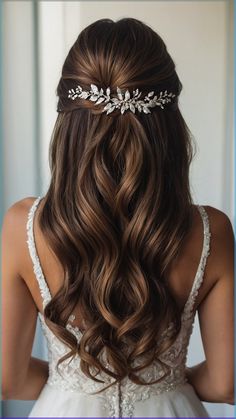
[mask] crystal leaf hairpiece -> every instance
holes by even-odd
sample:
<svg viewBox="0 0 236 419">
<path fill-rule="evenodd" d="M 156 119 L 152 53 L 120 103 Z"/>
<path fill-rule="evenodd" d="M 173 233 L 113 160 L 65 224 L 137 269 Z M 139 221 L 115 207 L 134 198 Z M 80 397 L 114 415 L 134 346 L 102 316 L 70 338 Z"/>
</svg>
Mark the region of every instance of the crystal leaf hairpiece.
<svg viewBox="0 0 236 419">
<path fill-rule="evenodd" d="M 110 87 L 107 87 L 106 92 L 101 88 L 99 92 L 97 85 L 91 84 L 91 88 L 90 91 L 84 91 L 81 86 L 78 85 L 75 90 L 70 88 L 68 98 L 75 100 L 76 98 L 87 99 L 94 102 L 96 106 L 101 103 L 106 104 L 104 107 L 102 112 L 108 111 L 105 113 L 108 114 L 112 112 L 116 109 L 120 109 L 122 115 L 126 110 L 131 110 L 134 114 L 137 108 L 139 112 L 150 113 L 150 107 L 158 106 L 164 110 L 164 105 L 170 102 L 176 96 L 172 92 L 162 91 L 157 95 L 154 96 L 154 91 L 149 92 L 144 99 L 139 99 L 142 93 L 137 89 L 133 91 L 133 95 L 132 98 L 128 89 L 122 95 L 121 89 L 117 86 L 117 97 L 110 97 Z"/>
</svg>

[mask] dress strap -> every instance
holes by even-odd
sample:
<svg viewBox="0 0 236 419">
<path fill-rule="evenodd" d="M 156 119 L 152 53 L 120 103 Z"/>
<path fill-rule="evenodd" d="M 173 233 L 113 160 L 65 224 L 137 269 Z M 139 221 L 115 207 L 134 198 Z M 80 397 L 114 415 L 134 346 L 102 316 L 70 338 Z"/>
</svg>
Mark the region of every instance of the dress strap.
<svg viewBox="0 0 236 419">
<path fill-rule="evenodd" d="M 42 197 L 38 197 L 34 202 L 29 211 L 28 215 L 27 226 L 26 224 L 27 232 L 27 242 L 29 251 L 33 264 L 33 268 L 39 287 L 43 302 L 43 310 L 46 305 L 52 298 L 46 281 L 44 276 L 36 248 L 34 234 L 34 228 L 33 223 L 34 219 L 34 215 L 38 205 Z"/>
<path fill-rule="evenodd" d="M 188 318 L 193 315 L 193 310 L 196 299 L 201 285 L 203 281 L 205 268 L 207 259 L 210 253 L 210 239 L 211 235 L 209 225 L 209 220 L 207 212 L 203 206 L 197 205 L 197 209 L 198 209 L 202 218 L 203 224 L 204 233 L 203 240 L 203 244 L 201 256 L 197 271 L 195 276 L 191 290 L 183 311 L 183 316 Z"/>
</svg>

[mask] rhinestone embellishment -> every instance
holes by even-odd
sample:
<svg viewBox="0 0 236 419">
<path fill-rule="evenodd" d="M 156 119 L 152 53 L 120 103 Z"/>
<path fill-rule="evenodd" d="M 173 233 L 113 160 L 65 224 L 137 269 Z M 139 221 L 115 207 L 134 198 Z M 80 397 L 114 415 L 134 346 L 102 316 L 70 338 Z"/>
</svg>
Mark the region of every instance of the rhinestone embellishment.
<svg viewBox="0 0 236 419">
<path fill-rule="evenodd" d="M 120 109 L 122 115 L 126 110 L 131 110 L 134 114 L 137 108 L 139 112 L 151 113 L 149 108 L 157 106 L 164 110 L 164 106 L 172 100 L 176 96 L 173 92 L 161 91 L 157 97 L 154 91 L 149 92 L 143 99 L 139 99 L 142 94 L 138 88 L 132 92 L 132 98 L 128 88 L 123 94 L 119 87 L 117 87 L 117 97 L 110 97 L 111 91 L 110 87 L 107 87 L 105 93 L 102 87 L 99 91 L 97 86 L 91 83 L 91 87 L 90 91 L 86 91 L 79 85 L 74 89 L 69 90 L 68 98 L 75 100 L 76 98 L 87 99 L 94 102 L 96 106 L 97 105 L 102 103 L 107 105 L 105 105 L 102 112 L 106 111 L 106 115 L 112 112 L 116 109 Z"/>
</svg>

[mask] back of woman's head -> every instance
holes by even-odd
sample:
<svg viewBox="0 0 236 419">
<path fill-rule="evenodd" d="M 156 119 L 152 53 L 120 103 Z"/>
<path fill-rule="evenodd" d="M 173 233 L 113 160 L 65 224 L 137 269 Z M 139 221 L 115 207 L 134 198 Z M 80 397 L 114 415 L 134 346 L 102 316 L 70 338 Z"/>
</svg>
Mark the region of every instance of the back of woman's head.
<svg viewBox="0 0 236 419">
<path fill-rule="evenodd" d="M 71 349 L 69 356 L 79 353 L 82 371 L 92 378 L 90 366 L 105 371 L 119 380 L 128 375 L 131 380 L 142 383 L 135 372 L 134 361 L 138 358 L 143 360 L 141 364 L 144 368 L 160 355 L 175 339 L 180 327 L 180 313 L 168 287 L 167 273 L 190 227 L 192 210 L 191 194 L 189 188 L 189 166 L 192 156 L 190 134 L 178 107 L 178 99 L 182 86 L 175 69 L 175 65 L 163 41 L 156 32 L 140 21 L 132 18 L 124 18 L 115 22 L 110 19 L 101 19 L 86 27 L 80 34 L 66 57 L 57 89 L 59 114 L 53 132 L 50 149 L 51 182 L 45 198 L 39 220 L 41 228 L 64 270 L 64 284 L 44 310 L 48 325 Z M 172 92 L 175 96 L 163 109 L 158 106 L 152 108 L 150 113 L 115 110 L 108 115 L 103 112 L 104 103 L 97 104 L 87 99 L 70 100 L 67 92 L 79 85 L 85 90 L 90 90 L 91 83 L 105 90 L 109 85 L 112 96 L 118 86 L 122 91 L 140 89 L 143 97 L 151 91 L 159 92 L 164 91 Z M 65 328 L 70 315 L 78 307 L 85 321 L 86 327 L 80 342 Z M 175 325 L 173 334 L 168 341 L 159 339 L 170 322 Z M 113 372 L 107 370 L 100 356 L 105 351 Z"/>
</svg>

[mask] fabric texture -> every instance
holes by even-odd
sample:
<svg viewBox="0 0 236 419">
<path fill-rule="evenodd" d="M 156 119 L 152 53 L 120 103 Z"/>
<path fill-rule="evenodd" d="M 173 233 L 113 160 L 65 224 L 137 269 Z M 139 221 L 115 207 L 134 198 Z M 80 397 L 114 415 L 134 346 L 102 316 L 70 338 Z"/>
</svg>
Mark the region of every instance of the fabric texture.
<svg viewBox="0 0 236 419">
<path fill-rule="evenodd" d="M 127 378 L 120 383 L 115 384 L 98 394 L 92 394 L 112 383 L 115 380 L 102 372 L 99 376 L 105 383 L 98 383 L 87 377 L 80 369 L 80 360 L 78 355 L 71 359 L 65 361 L 56 368 L 58 360 L 68 352 L 69 348 L 55 336 L 46 324 L 42 313 L 38 313 L 43 332 L 47 341 L 49 365 L 49 377 L 28 417 L 101 417 L 116 418 L 149 417 L 209 417 L 208 413 L 196 394 L 193 388 L 187 381 L 185 373 L 188 345 L 193 328 L 195 315 L 194 304 L 203 280 L 207 258 L 210 252 L 210 238 L 209 221 L 207 213 L 203 206 L 197 206 L 202 218 L 204 235 L 202 251 L 200 260 L 189 296 L 182 312 L 180 331 L 174 343 L 161 355 L 160 360 L 165 362 L 170 368 L 168 375 L 156 384 L 138 385 Z M 27 229 L 27 241 L 35 275 L 41 294 L 44 308 L 52 298 L 38 256 L 35 243 L 33 223 L 34 215 L 41 198 L 39 196 L 34 202 L 28 214 Z M 149 382 L 164 376 L 165 372 L 161 363 L 156 361 L 140 373 L 140 377 Z M 78 327 L 73 326 L 69 318 L 66 328 L 76 337 L 78 343 L 81 338 L 82 333 Z M 170 324 L 163 334 L 163 340 L 171 331 L 174 324 Z M 105 355 L 103 359 L 109 369 L 110 368 Z"/>
</svg>

